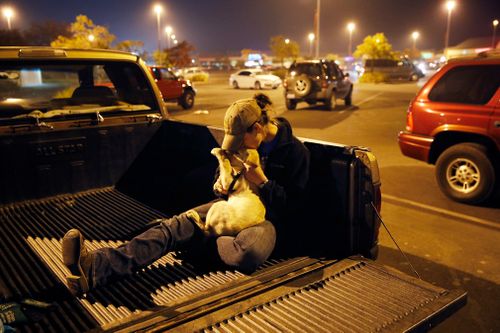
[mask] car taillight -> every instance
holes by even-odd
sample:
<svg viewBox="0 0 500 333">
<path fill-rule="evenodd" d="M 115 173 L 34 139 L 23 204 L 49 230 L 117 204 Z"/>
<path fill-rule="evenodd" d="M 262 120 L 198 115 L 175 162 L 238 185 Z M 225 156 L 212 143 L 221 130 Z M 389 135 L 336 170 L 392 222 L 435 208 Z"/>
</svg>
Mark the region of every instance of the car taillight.
<svg viewBox="0 0 500 333">
<path fill-rule="evenodd" d="M 284 80 L 283 82 L 283 86 L 286 88 L 288 85 L 287 80 Z"/>
<path fill-rule="evenodd" d="M 407 111 L 407 115 L 406 128 L 405 126 L 406 131 L 410 132 L 414 131 L 413 130 L 414 125 L 413 118 L 412 106 L 411 103 Z"/>
<path fill-rule="evenodd" d="M 327 80 L 322 80 L 321 83 L 322 88 L 328 88 L 328 84 L 329 85 Z"/>
</svg>

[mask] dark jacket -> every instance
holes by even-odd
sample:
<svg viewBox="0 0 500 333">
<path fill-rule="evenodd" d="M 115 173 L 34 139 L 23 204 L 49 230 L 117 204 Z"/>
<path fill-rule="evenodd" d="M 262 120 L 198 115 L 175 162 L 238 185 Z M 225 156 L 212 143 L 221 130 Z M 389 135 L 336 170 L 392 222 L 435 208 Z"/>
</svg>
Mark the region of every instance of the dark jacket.
<svg viewBox="0 0 500 333">
<path fill-rule="evenodd" d="M 294 218 L 301 205 L 309 175 L 309 170 L 310 154 L 306 147 L 293 135 L 290 123 L 284 118 L 275 118 L 274 120 L 278 126 L 277 143 L 270 152 L 266 160 L 263 164 L 265 168 L 264 171 L 269 180 L 260 190 L 260 196 L 266 207 L 266 218 L 272 222 L 279 229 L 286 228 L 289 220 Z M 261 153 L 261 147 L 258 152 Z"/>
</svg>

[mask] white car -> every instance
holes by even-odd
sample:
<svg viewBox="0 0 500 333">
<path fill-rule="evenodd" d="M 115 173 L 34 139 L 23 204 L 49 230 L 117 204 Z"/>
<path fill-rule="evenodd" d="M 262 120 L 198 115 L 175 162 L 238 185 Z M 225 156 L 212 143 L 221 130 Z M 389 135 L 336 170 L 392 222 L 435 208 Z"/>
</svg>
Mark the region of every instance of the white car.
<svg viewBox="0 0 500 333">
<path fill-rule="evenodd" d="M 182 76 L 184 79 L 188 80 L 192 80 L 194 76 L 204 76 L 208 81 L 209 73 L 205 72 L 202 68 L 196 67 L 188 67 L 190 68 L 186 68 L 178 70 L 175 74 L 180 77 Z"/>
<path fill-rule="evenodd" d="M 242 88 L 253 88 L 259 90 L 263 88 L 269 88 L 276 89 L 281 84 L 281 80 L 278 76 L 271 74 L 266 73 L 260 69 L 245 69 L 230 75 L 229 81 L 229 85 L 235 89 Z"/>
</svg>

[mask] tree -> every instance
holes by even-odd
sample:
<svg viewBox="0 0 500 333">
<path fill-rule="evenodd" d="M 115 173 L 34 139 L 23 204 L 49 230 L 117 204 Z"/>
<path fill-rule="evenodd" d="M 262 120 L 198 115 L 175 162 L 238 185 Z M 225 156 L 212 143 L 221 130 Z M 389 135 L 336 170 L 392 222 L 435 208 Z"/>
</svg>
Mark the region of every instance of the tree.
<svg viewBox="0 0 500 333">
<path fill-rule="evenodd" d="M 274 57 L 276 57 L 280 62 L 282 66 L 286 58 L 291 58 L 296 59 L 300 53 L 300 49 L 298 43 L 288 40 L 286 39 L 281 35 L 271 37 L 269 46 Z"/>
<path fill-rule="evenodd" d="M 144 49 L 144 42 L 136 40 L 125 40 L 116 44 L 115 49 L 122 51 L 133 53 L 138 55 L 143 59 L 147 59 L 148 55 L 148 54 Z"/>
<path fill-rule="evenodd" d="M 152 55 L 152 57 L 155 63 L 159 66 L 164 66 L 169 67 L 172 65 L 171 64 L 168 57 L 168 53 L 164 51 L 155 50 Z"/>
<path fill-rule="evenodd" d="M 71 36 L 71 32 L 69 30 L 69 24 L 61 22 L 53 21 L 46 21 L 44 22 L 38 22 L 32 23 L 29 29 L 24 32 L 25 39 L 28 45 L 49 46 L 53 40 L 55 40 L 59 36 L 63 36 L 67 38 Z"/>
<path fill-rule="evenodd" d="M 378 33 L 372 36 L 366 36 L 362 44 L 358 45 L 354 54 L 355 57 L 366 57 L 370 59 L 393 59 L 394 57 L 392 50 L 392 45 L 388 41 L 388 40 L 383 33 Z"/>
<path fill-rule="evenodd" d="M 13 29 L 11 30 L 0 30 L 0 46 L 13 46 L 26 45 L 26 42 L 24 37 L 21 32 L 17 29 Z"/>
<path fill-rule="evenodd" d="M 109 32 L 107 28 L 103 26 L 95 25 L 91 19 L 84 15 L 78 15 L 75 22 L 71 23 L 70 28 L 71 37 L 66 37 L 60 34 L 51 44 L 52 47 L 63 47 L 86 48 L 99 48 L 108 49 L 116 37 Z"/>
<path fill-rule="evenodd" d="M 190 52 L 194 51 L 195 48 L 186 41 L 182 41 L 182 42 L 171 48 L 167 50 L 168 52 L 168 58 L 170 62 L 173 66 L 180 67 L 185 67 L 191 64 L 191 59 Z"/>
</svg>

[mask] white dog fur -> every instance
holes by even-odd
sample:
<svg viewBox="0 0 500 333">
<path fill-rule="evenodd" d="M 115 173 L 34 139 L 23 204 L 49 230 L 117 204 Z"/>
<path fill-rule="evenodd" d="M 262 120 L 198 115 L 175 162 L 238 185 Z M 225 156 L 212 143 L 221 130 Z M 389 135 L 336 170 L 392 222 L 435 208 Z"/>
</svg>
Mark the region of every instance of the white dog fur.
<svg viewBox="0 0 500 333">
<path fill-rule="evenodd" d="M 248 181 L 243 174 L 239 178 L 234 185 L 233 190 L 229 195 L 227 201 L 219 201 L 212 205 L 207 214 L 205 224 L 199 226 L 206 234 L 218 236 L 225 235 L 234 236 L 244 229 L 258 224 L 264 222 L 266 210 L 262 202 L 259 197 L 258 186 Z M 249 149 L 241 150 L 238 155 L 244 158 L 244 160 L 233 156 L 230 157 L 225 151 L 220 148 L 214 148 L 211 152 L 219 161 L 220 174 L 217 181 L 221 187 L 227 190 L 233 180 L 235 175 L 245 169 L 244 163 L 255 165 L 260 165 L 259 155 L 256 149 Z"/>
</svg>

